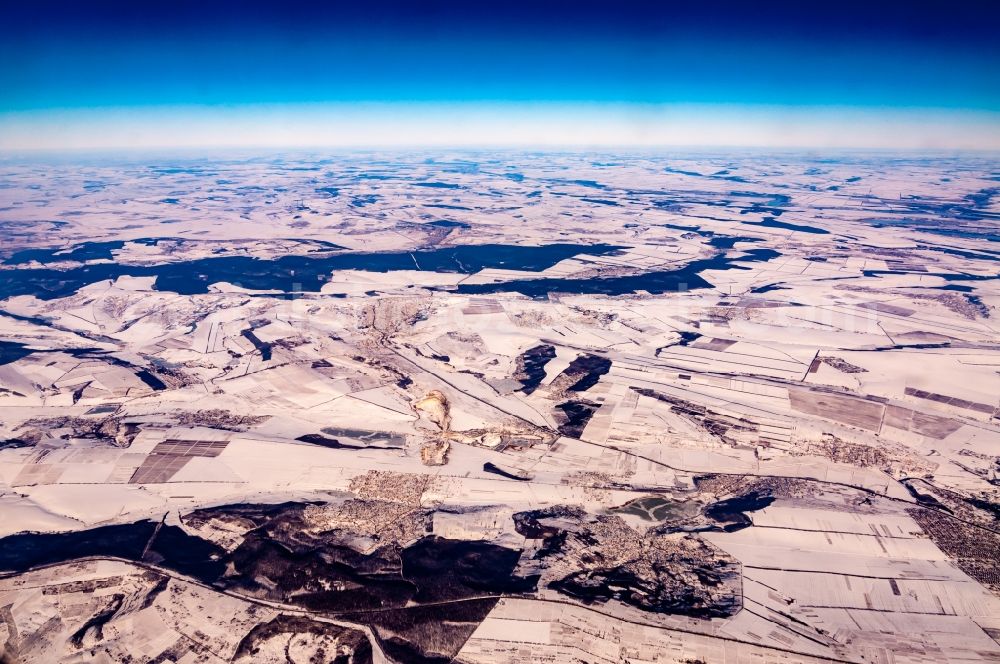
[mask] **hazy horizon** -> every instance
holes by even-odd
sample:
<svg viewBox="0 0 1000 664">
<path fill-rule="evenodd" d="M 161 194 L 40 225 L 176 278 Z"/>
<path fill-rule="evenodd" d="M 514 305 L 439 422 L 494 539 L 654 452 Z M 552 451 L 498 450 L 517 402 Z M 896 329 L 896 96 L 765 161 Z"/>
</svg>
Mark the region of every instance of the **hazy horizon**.
<svg viewBox="0 0 1000 664">
<path fill-rule="evenodd" d="M 0 150 L 207 147 L 610 147 L 735 146 L 761 148 L 1000 149 L 1000 48 L 990 30 L 1000 9 L 989 3 L 839 3 L 836 10 L 781 1 L 754 8 L 730 1 L 704 8 L 635 2 L 611 8 L 598 3 L 509 3 L 500 8 L 445 2 L 381 2 L 364 8 L 309 2 L 275 6 L 254 2 L 230 4 L 100 2 L 89 6 L 44 1 L 0 9 L 6 26 L 0 52 L 9 66 L 0 70 Z"/>
</svg>

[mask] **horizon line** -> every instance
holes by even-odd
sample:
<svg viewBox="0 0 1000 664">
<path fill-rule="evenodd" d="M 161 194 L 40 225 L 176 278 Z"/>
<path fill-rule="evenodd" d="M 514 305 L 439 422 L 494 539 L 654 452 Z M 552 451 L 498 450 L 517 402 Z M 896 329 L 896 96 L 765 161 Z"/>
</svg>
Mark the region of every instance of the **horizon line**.
<svg viewBox="0 0 1000 664">
<path fill-rule="evenodd" d="M 468 101 L 440 103 L 425 102 L 130 106 L 0 112 L 0 149 L 7 151 L 59 150 L 288 148 L 318 149 L 420 148 L 615 148 L 729 148 L 972 151 L 1000 150 L 1000 112 L 970 109 L 833 106 L 790 106 L 755 104 L 535 103 L 488 103 Z"/>
<path fill-rule="evenodd" d="M 934 155 L 966 154 L 973 155 L 1000 155 L 1000 147 L 948 147 L 926 148 L 915 146 L 888 147 L 856 145 L 820 145 L 712 144 L 677 143 L 639 144 L 509 144 L 465 144 L 425 143 L 387 144 L 307 144 L 176 145 L 170 144 L 141 146 L 31 147 L 7 149 L 0 156 L 0 163 L 11 157 L 45 155 L 91 155 L 95 156 L 138 155 L 144 153 L 162 153 L 177 152 L 192 155 L 199 153 L 244 153 L 285 155 L 283 154 L 394 152 L 401 153 L 433 151 L 449 151 L 471 153 L 480 151 L 521 153 L 530 152 L 577 154 L 596 153 L 620 154 L 623 150 L 635 155 L 672 150 L 686 151 L 690 153 L 740 151 L 783 153 L 804 153 L 818 151 L 853 154 L 869 153 L 911 155 L 915 154 Z"/>
</svg>

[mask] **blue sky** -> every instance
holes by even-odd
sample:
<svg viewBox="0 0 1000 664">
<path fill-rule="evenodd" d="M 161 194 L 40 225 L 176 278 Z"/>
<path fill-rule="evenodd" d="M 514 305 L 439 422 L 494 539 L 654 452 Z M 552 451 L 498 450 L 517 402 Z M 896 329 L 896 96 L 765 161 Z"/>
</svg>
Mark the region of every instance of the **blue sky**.
<svg viewBox="0 0 1000 664">
<path fill-rule="evenodd" d="M 579 140 L 599 142 L 604 129 L 640 118 L 648 123 L 672 121 L 674 130 L 652 133 L 676 140 L 685 122 L 715 117 L 721 133 L 738 139 L 739 122 L 748 121 L 748 145 L 761 139 L 753 123 L 782 121 L 840 137 L 845 145 L 867 139 L 846 131 L 862 119 L 870 123 L 901 122 L 919 135 L 959 148 L 985 130 L 985 143 L 1000 141 L 1000 2 L 6 2 L 0 10 L 0 145 L 31 147 L 32 136 L 49 128 L 71 145 L 100 144 L 84 135 L 124 121 L 139 144 L 198 142 L 165 128 L 183 123 L 207 141 L 206 130 L 214 122 L 222 143 L 241 143 L 251 137 L 225 136 L 228 120 L 246 123 L 266 143 L 306 117 L 358 130 L 359 109 L 378 109 L 365 130 L 377 134 L 376 116 L 391 136 L 394 123 L 418 137 L 448 142 L 428 129 L 437 115 L 476 124 L 483 144 L 518 138 L 511 133 L 510 118 L 537 132 L 558 113 L 581 124 Z M 711 128 L 690 129 L 693 143 L 711 138 Z M 38 146 L 57 147 L 50 138 L 35 136 Z M 489 118 L 507 125 L 492 131 Z"/>
</svg>

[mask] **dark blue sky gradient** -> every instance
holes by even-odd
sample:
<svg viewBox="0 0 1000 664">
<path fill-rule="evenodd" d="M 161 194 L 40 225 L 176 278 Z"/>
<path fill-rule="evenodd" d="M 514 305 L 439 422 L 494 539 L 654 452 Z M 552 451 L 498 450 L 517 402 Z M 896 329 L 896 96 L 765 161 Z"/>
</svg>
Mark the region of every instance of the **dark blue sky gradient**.
<svg viewBox="0 0 1000 664">
<path fill-rule="evenodd" d="M 0 110 L 163 105 L 354 101 L 527 101 L 661 102 L 916 107 L 1000 110 L 1000 2 L 856 2 L 656 2 L 423 2 L 307 3 L 282 1 L 217 3 L 202 1 L 59 2 L 27 0 L 0 6 Z"/>
</svg>

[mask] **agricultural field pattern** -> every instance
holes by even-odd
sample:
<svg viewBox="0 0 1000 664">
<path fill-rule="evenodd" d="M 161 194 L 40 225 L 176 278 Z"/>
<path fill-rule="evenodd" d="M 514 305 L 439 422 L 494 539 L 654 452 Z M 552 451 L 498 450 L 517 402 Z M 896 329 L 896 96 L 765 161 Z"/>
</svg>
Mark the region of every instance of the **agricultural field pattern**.
<svg viewBox="0 0 1000 664">
<path fill-rule="evenodd" d="M 0 176 L 0 662 L 199 663 L 445 663 L 926 664 L 1000 661 L 1000 175 L 996 159 L 968 154 L 932 157 L 883 153 L 563 153 L 443 150 L 270 155 L 2 157 Z"/>
</svg>

